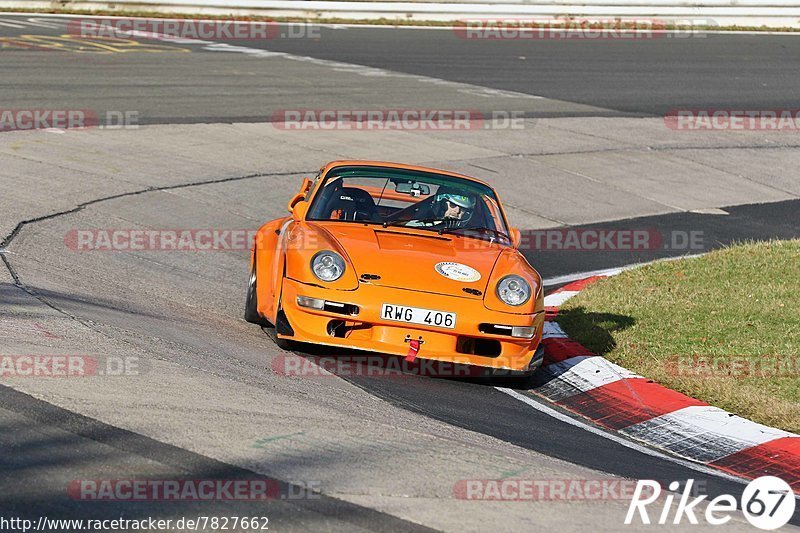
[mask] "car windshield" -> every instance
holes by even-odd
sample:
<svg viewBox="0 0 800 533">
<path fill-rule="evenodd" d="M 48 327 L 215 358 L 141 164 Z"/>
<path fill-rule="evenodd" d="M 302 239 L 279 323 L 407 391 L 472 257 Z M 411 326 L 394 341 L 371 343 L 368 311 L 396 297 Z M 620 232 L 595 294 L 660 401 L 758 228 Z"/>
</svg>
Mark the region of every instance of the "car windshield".
<svg viewBox="0 0 800 533">
<path fill-rule="evenodd" d="M 381 167 L 355 166 L 336 167 L 328 172 L 321 187 L 315 195 L 309 210 L 308 220 L 352 222 L 404 227 L 462 235 L 479 239 L 509 243 L 508 231 L 494 191 L 490 187 L 471 180 L 428 172 Z"/>
</svg>

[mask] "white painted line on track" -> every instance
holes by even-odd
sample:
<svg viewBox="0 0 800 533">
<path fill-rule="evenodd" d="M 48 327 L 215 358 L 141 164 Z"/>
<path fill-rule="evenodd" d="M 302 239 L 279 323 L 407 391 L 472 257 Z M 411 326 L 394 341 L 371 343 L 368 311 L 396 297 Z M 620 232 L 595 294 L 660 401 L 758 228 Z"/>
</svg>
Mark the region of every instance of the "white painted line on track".
<svg viewBox="0 0 800 533">
<path fill-rule="evenodd" d="M 636 439 L 657 444 L 659 448 L 663 448 L 677 455 L 710 463 L 739 452 L 778 439 L 788 437 L 798 437 L 795 434 L 760 424 L 732 414 L 718 407 L 706 406 L 690 406 L 620 429 L 620 433 Z"/>
<path fill-rule="evenodd" d="M 26 26 L 30 26 L 39 27 L 50 29 L 60 29 L 63 22 L 62 20 L 50 20 L 45 18 L 37 17 L 32 17 L 27 19 L 23 22 Z"/>
<path fill-rule="evenodd" d="M 544 307 L 559 307 L 568 300 L 579 293 L 581 291 L 560 291 L 555 293 L 545 296 L 544 301 Z"/>
<path fill-rule="evenodd" d="M 543 332 L 542 339 L 557 338 L 568 338 L 568 336 L 557 322 L 548 320 L 544 322 L 543 328 Z"/>
<path fill-rule="evenodd" d="M 495 389 L 525 403 L 540 412 L 558 420 L 612 441 L 623 446 L 655 458 L 661 459 L 701 473 L 735 482 L 744 485 L 748 484 L 749 480 L 737 477 L 716 469 L 665 454 L 645 446 L 607 432 L 564 414 L 530 397 L 504 387 L 495 387 Z M 800 494 L 796 498 L 800 499 Z"/>
<path fill-rule="evenodd" d="M 595 276 L 611 276 L 616 275 L 624 271 L 663 261 L 672 261 L 676 260 L 697 258 L 706 254 L 704 252 L 699 254 L 693 254 L 664 258 L 612 268 L 584 272 L 580 272 L 548 278 L 543 280 L 543 284 L 545 287 L 549 286 L 560 285 L 576 281 Z"/>
<path fill-rule="evenodd" d="M 366 77 L 395 78 L 412 80 L 437 86 L 451 88 L 461 93 L 487 98 L 509 98 L 530 100 L 535 99 L 544 99 L 542 96 L 497 89 L 421 75 L 406 73 L 362 65 L 293 54 L 252 47 L 231 45 L 226 43 L 193 38 L 177 38 L 150 32 L 131 30 L 123 33 L 130 36 L 162 41 L 174 44 L 180 44 L 203 45 L 203 50 L 215 52 L 229 52 L 246 54 L 252 57 L 269 58 L 277 58 L 308 63 L 332 69 L 339 72 L 344 72 Z M 79 18 L 95 18 L 101 20 L 126 19 L 159 20 L 153 17 L 131 17 L 81 16 Z M 70 14 L 63 17 L 75 17 Z"/>
<path fill-rule="evenodd" d="M 542 371 L 558 375 L 558 380 L 562 383 L 572 387 L 574 394 L 590 391 L 608 384 L 627 379 L 642 378 L 638 374 L 617 365 L 600 356 L 588 356 L 583 358 L 576 364 L 572 361 L 575 357 L 545 366 Z M 559 373 L 563 369 L 567 369 L 570 371 Z"/>
<path fill-rule="evenodd" d="M 185 44 L 204 45 L 202 50 L 218 52 L 235 52 L 263 58 L 277 58 L 308 63 L 329 68 L 338 72 L 344 72 L 366 77 L 395 78 L 408 79 L 443 87 L 451 88 L 462 93 L 480 97 L 493 98 L 544 99 L 540 96 L 497 89 L 421 75 L 405 73 L 362 65 L 268 50 L 264 49 L 230 45 L 226 43 L 190 38 L 178 38 L 154 33 L 131 30 L 123 33 L 131 36 L 158 40 L 174 44 Z"/>
</svg>

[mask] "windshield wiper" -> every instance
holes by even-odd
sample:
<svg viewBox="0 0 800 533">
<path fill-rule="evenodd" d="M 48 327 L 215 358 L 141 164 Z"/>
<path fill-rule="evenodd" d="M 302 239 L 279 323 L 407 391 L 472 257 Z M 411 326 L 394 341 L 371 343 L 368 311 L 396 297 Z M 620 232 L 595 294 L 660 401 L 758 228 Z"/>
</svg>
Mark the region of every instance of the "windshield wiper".
<svg viewBox="0 0 800 533">
<path fill-rule="evenodd" d="M 454 227 L 450 228 L 443 228 L 439 230 L 439 234 L 449 233 L 453 233 L 459 231 L 473 231 L 487 233 L 491 233 L 498 237 L 502 237 L 508 240 L 508 242 L 511 242 L 511 237 L 507 234 L 503 232 L 493 228 L 483 227 Z"/>
<path fill-rule="evenodd" d="M 441 221 L 438 219 L 401 219 L 397 220 L 385 221 L 382 223 L 384 228 L 392 226 L 398 226 L 412 222 L 418 222 L 416 223 L 426 224 L 431 223 L 431 224 Z M 407 226 L 414 228 L 425 228 L 425 226 Z"/>
</svg>

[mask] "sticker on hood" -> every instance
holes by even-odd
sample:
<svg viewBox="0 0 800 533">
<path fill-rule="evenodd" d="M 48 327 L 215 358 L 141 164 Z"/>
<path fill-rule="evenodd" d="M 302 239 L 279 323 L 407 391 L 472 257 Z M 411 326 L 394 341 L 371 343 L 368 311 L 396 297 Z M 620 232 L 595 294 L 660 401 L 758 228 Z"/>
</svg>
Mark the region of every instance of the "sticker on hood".
<svg viewBox="0 0 800 533">
<path fill-rule="evenodd" d="M 453 262 L 440 262 L 435 265 L 436 271 L 443 276 L 457 281 L 466 282 L 472 282 L 477 281 L 481 278 L 481 274 L 476 270 L 464 264 Z"/>
</svg>

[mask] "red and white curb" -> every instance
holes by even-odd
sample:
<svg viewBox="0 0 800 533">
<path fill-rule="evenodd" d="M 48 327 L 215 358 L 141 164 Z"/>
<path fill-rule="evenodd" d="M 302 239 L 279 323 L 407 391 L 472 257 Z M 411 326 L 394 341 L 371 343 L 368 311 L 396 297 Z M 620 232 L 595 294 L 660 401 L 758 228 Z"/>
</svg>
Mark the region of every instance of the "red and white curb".
<svg viewBox="0 0 800 533">
<path fill-rule="evenodd" d="M 617 365 L 593 353 L 569 338 L 556 321 L 559 306 L 587 286 L 614 273 L 607 273 L 572 282 L 545 297 L 547 315 L 542 342 L 545 348 L 545 359 L 537 378 L 539 385 L 533 393 L 604 428 L 607 432 L 638 441 L 681 458 L 748 479 L 769 475 L 780 477 L 792 486 L 796 494 L 800 494 L 800 436 L 756 423 L 667 388 Z"/>
</svg>

